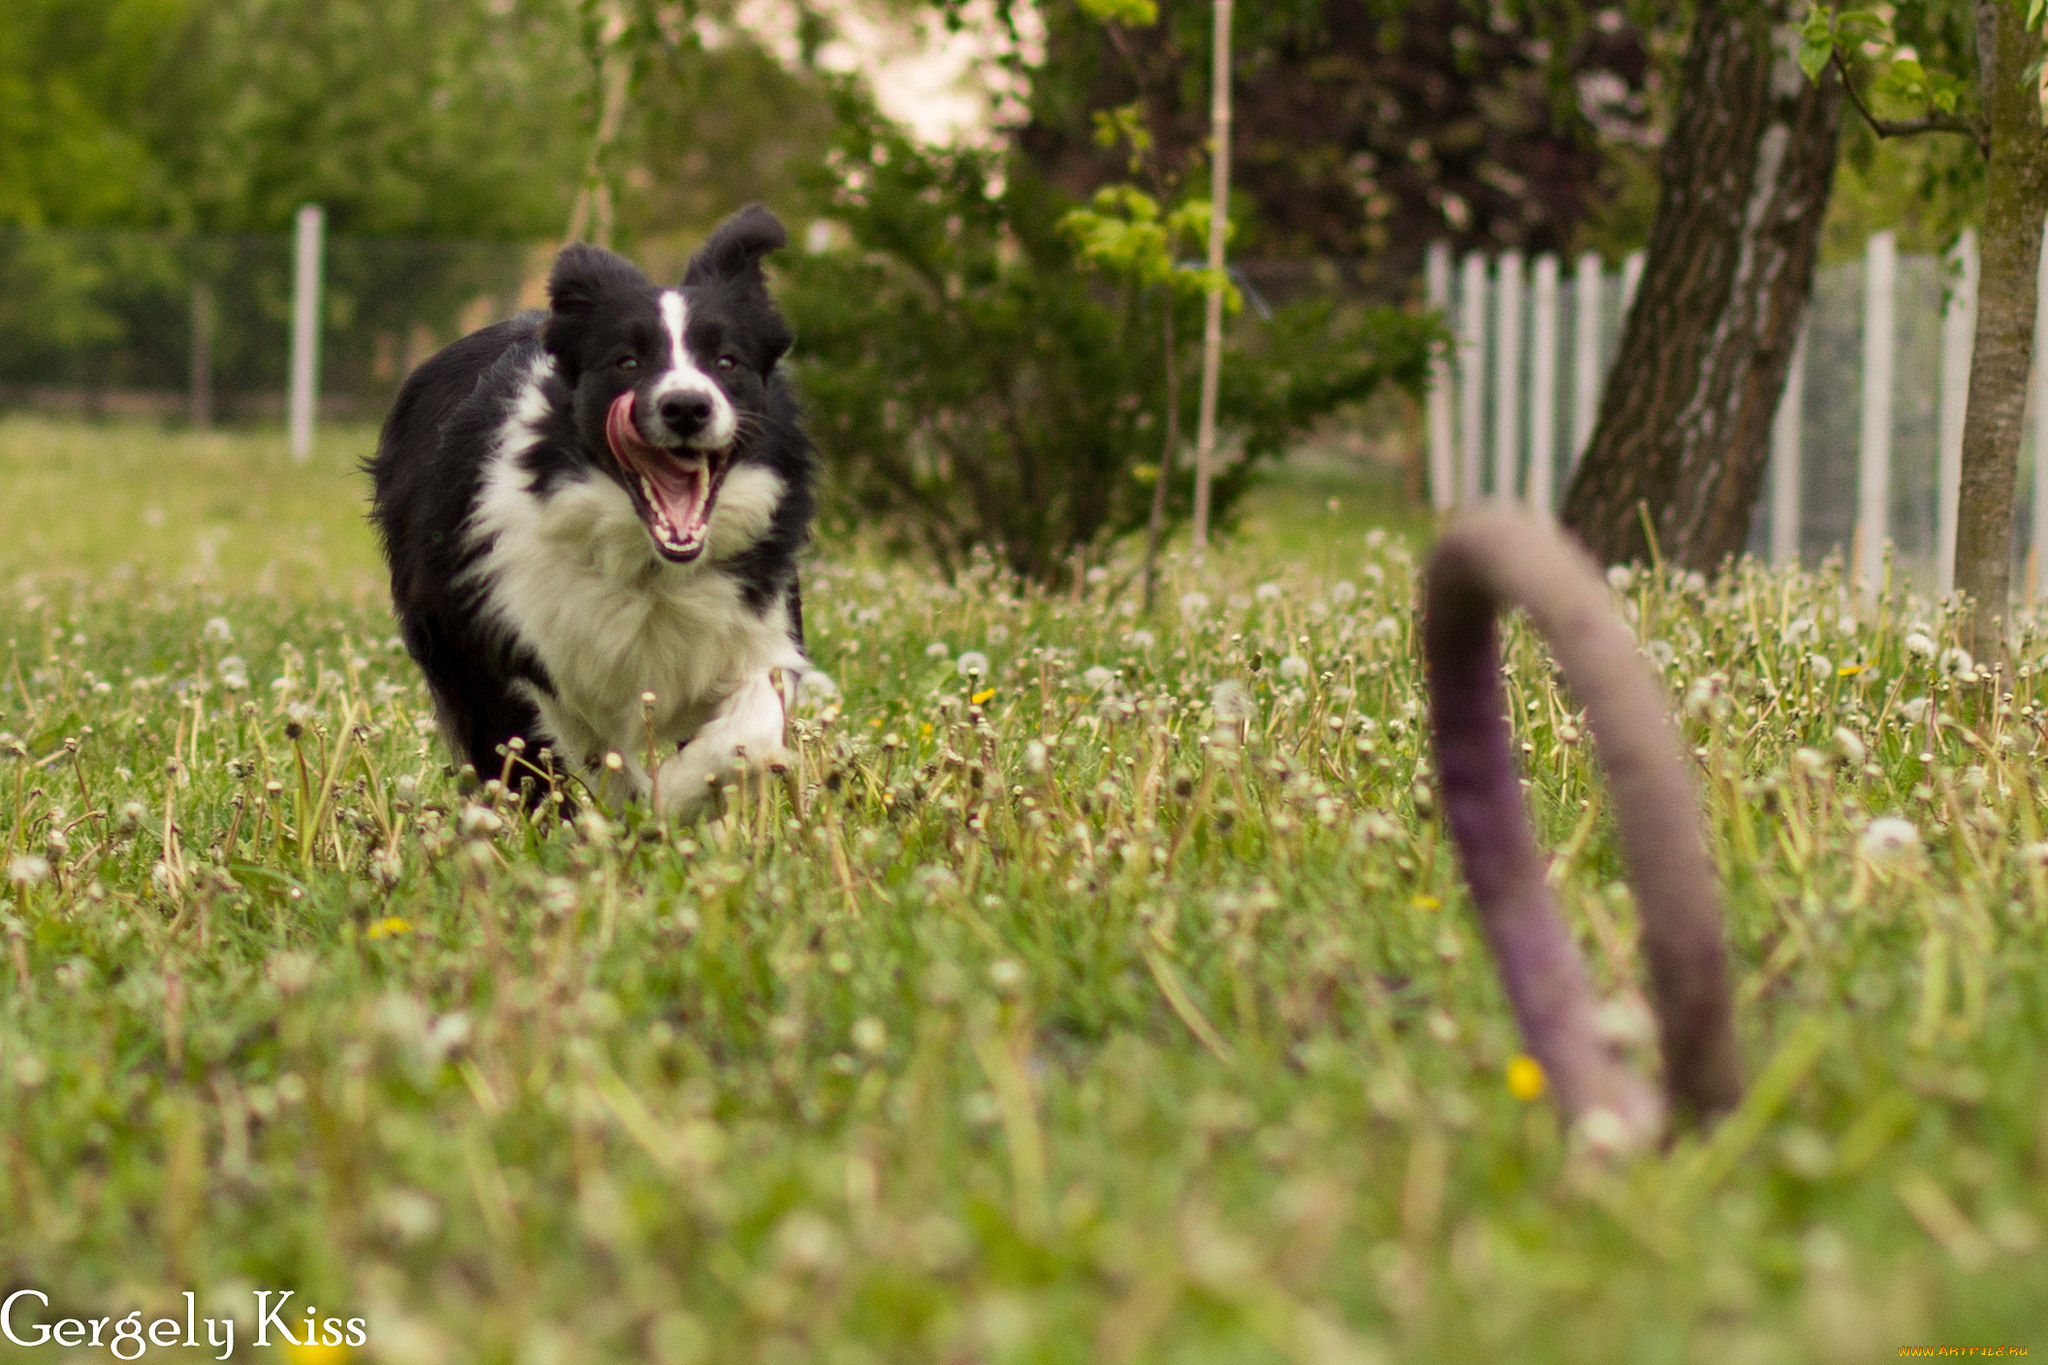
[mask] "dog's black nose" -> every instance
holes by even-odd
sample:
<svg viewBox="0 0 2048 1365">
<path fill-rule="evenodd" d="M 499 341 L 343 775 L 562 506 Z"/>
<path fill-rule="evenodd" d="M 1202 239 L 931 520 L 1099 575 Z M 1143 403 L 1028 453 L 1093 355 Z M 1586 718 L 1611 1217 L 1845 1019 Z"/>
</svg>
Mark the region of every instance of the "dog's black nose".
<svg viewBox="0 0 2048 1365">
<path fill-rule="evenodd" d="M 713 406 L 709 397 L 700 393 L 684 392 L 665 395 L 658 404 L 658 412 L 664 423 L 679 436 L 694 435 L 710 421 Z"/>
</svg>

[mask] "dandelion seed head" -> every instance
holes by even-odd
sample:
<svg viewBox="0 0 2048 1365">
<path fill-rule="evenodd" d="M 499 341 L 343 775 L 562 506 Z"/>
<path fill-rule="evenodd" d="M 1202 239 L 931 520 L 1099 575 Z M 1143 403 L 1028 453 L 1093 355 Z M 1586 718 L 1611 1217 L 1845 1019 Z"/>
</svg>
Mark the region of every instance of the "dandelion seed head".
<svg viewBox="0 0 2048 1365">
<path fill-rule="evenodd" d="M 1092 691 L 1101 691 L 1109 686 L 1114 680 L 1115 674 L 1109 669 L 1100 665 L 1091 667 L 1082 674 L 1082 683 Z"/>
<path fill-rule="evenodd" d="M 1208 613 L 1211 603 L 1207 595 L 1198 591 L 1192 591 L 1183 595 L 1179 603 L 1179 608 L 1183 618 L 1191 622 L 1198 621 Z"/>
<path fill-rule="evenodd" d="M 1281 600 L 1283 593 L 1281 586 L 1276 582 L 1269 582 L 1258 585 L 1255 591 L 1256 600 L 1262 604 L 1273 604 Z"/>
<path fill-rule="evenodd" d="M 1288 655 L 1281 660 L 1277 670 L 1280 678 L 1286 681 L 1296 682 L 1306 679 L 1311 672 L 1309 662 L 1299 655 Z"/>
<path fill-rule="evenodd" d="M 1357 599 L 1358 591 L 1354 584 L 1348 581 L 1339 581 L 1330 588 L 1329 599 L 1332 605 L 1340 609 L 1349 605 Z"/>
<path fill-rule="evenodd" d="M 47 879 L 51 873 L 51 865 L 47 859 L 36 855 L 19 855 L 10 860 L 7 866 L 7 880 L 18 888 L 35 885 Z"/>
<path fill-rule="evenodd" d="M 203 628 L 203 638 L 210 643 L 224 644 L 231 643 L 233 639 L 233 631 L 227 619 L 216 615 L 206 621 Z"/>
<path fill-rule="evenodd" d="M 935 640 L 927 645 L 924 652 L 926 657 L 933 660 L 943 660 L 951 654 L 950 648 L 945 642 Z"/>
<path fill-rule="evenodd" d="M 963 677 L 976 677 L 985 676 L 989 669 L 989 659 L 985 653 L 971 650 L 960 654 L 955 662 L 956 672 Z"/>
<path fill-rule="evenodd" d="M 1859 840 L 1859 849 L 1864 856 L 1874 862 L 1887 864 L 1900 862 L 1912 856 L 1921 846 L 1920 832 L 1912 822 L 1902 817 L 1886 816 L 1872 820 Z"/>
<path fill-rule="evenodd" d="M 1239 725 L 1251 718 L 1252 711 L 1252 700 L 1248 690 L 1240 683 L 1233 680 L 1227 680 L 1216 685 L 1211 689 L 1210 703 L 1218 723 L 1222 725 Z"/>
<path fill-rule="evenodd" d="M 840 691 L 836 683 L 828 673 L 818 669 L 806 669 L 797 684 L 796 703 L 800 710 L 813 713 L 823 710 L 839 697 Z"/>
<path fill-rule="evenodd" d="M 1837 726 L 1834 731 L 1832 737 L 1838 751 L 1849 766 L 1855 768 L 1861 768 L 1867 760 L 1867 750 L 1862 740 L 1856 733 L 1845 726 Z"/>
<path fill-rule="evenodd" d="M 1903 647 L 1909 654 L 1925 659 L 1933 659 L 1936 655 L 1937 649 L 1933 640 L 1925 634 L 1918 631 L 1908 632 L 1902 641 Z"/>
</svg>

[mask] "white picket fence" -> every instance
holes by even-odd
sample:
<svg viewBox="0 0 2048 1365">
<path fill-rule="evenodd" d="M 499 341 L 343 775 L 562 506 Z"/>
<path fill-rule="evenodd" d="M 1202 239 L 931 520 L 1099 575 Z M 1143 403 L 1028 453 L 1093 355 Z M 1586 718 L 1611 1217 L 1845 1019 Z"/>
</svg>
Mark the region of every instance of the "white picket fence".
<svg viewBox="0 0 2048 1365">
<path fill-rule="evenodd" d="M 1868 588 L 1881 583 L 1888 548 L 1896 569 L 1915 587 L 1945 594 L 1951 586 L 1962 433 L 1975 319 L 1978 246 L 1967 230 L 1946 259 L 1900 255 L 1890 231 L 1869 238 L 1863 261 L 1820 269 L 1772 436 L 1771 465 L 1749 548 L 1780 563 L 1841 552 Z M 1610 272 L 1596 254 L 1580 256 L 1567 280 L 1557 255 L 1467 254 L 1454 266 L 1449 244 L 1438 242 L 1427 253 L 1427 299 L 1449 322 L 1455 344 L 1435 364 L 1427 409 L 1429 480 L 1433 505 L 1440 510 L 1486 495 L 1514 497 L 1553 511 L 1590 436 L 1624 319 L 1644 267 L 1640 251 Z M 2048 442 L 2039 428 L 2048 406 L 2048 377 L 2035 365 L 2018 534 L 2029 595 L 2041 588 L 2033 552 L 2048 544 Z M 2038 336 L 2048 336 L 2048 252 L 2044 252 Z"/>
</svg>

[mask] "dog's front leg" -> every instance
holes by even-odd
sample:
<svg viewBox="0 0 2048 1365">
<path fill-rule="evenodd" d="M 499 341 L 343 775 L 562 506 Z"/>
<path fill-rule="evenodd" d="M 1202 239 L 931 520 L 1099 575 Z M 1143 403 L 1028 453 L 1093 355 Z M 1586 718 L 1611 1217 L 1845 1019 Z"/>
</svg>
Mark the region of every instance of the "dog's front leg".
<svg viewBox="0 0 2048 1365">
<path fill-rule="evenodd" d="M 696 735 L 675 755 L 662 763 L 654 785 L 655 804 L 658 815 L 687 822 L 695 820 L 715 800 L 720 786 L 742 761 L 750 773 L 785 766 L 791 761 L 784 742 L 789 671 L 775 667 L 752 676 L 720 705 Z"/>
</svg>

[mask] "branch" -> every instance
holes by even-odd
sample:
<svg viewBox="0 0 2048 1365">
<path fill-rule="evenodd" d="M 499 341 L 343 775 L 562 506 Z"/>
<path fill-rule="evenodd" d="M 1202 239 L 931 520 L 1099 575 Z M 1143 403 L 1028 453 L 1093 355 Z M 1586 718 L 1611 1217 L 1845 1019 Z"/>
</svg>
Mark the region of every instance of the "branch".
<svg viewBox="0 0 2048 1365">
<path fill-rule="evenodd" d="M 1567 1122 L 1575 1125 L 1603 1110 L 1610 1116 L 1608 1143 L 1636 1148 L 1657 1140 L 1667 1120 L 1706 1121 L 1735 1106 L 1742 1092 L 1728 987 L 1718 880 L 1706 850 L 1697 795 L 1667 716 L 1669 700 L 1649 675 L 1592 562 L 1559 532 L 1520 511 L 1499 507 L 1466 514 L 1444 532 L 1425 571 L 1424 654 L 1443 811 L 1504 987 L 1529 1049 L 1553 1082 Z M 1665 1065 L 1663 1100 L 1602 1037 L 1588 977 L 1545 878 L 1546 862 L 1534 840 L 1518 779 L 1502 690 L 1496 612 L 1521 605 L 1549 646 L 1595 731 L 1637 900 L 1642 945 Z"/>
<path fill-rule="evenodd" d="M 1838 72 L 1850 101 L 1877 137 L 1911 136 L 1931 132 L 1955 133 L 1968 136 L 1977 143 L 1981 152 L 1987 152 L 1985 133 L 1974 122 L 1952 115 L 1930 114 L 1918 119 L 1906 120 L 1882 119 L 1875 116 L 1859 94 L 1846 66 L 1842 61 L 1838 47 L 1830 51 L 1830 62 Z"/>
</svg>

